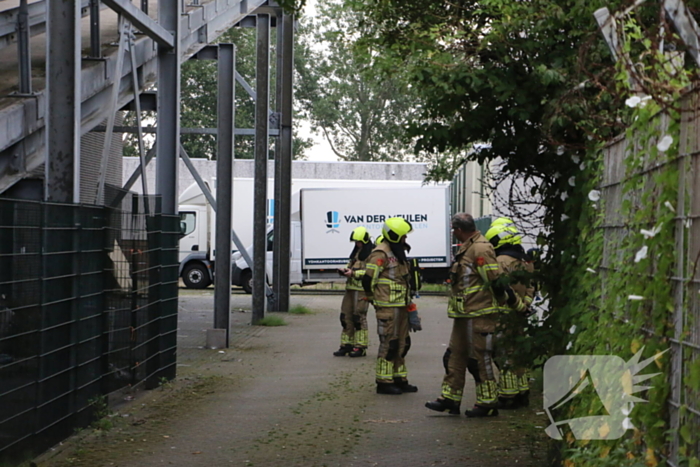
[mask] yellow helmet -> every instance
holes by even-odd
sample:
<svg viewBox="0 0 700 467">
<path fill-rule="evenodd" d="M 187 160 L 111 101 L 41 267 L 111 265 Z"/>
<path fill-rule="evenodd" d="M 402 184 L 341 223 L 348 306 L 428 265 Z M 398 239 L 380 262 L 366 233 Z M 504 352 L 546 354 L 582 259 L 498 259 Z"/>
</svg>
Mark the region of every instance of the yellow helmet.
<svg viewBox="0 0 700 467">
<path fill-rule="evenodd" d="M 485 237 L 496 249 L 508 244 L 517 245 L 522 243 L 522 238 L 517 229 L 514 225 L 505 223 L 498 225 L 492 225 L 490 229 L 486 232 Z"/>
<path fill-rule="evenodd" d="M 384 239 L 383 235 L 380 234 L 376 239 L 375 244 L 378 245 L 384 240 Z"/>
<path fill-rule="evenodd" d="M 494 219 L 491 224 L 491 228 L 492 227 L 499 225 L 510 225 L 514 226 L 514 222 L 509 218 L 505 217 L 500 217 L 495 219 Z"/>
<path fill-rule="evenodd" d="M 392 243 L 398 243 L 400 239 L 412 231 L 412 225 L 406 220 L 400 217 L 394 217 L 386 220 L 382 228 L 382 232 L 384 239 Z"/>
<path fill-rule="evenodd" d="M 360 227 L 355 228 L 352 232 L 350 237 L 350 241 L 359 241 L 366 244 L 370 241 L 370 235 L 365 227 L 360 226 Z"/>
</svg>

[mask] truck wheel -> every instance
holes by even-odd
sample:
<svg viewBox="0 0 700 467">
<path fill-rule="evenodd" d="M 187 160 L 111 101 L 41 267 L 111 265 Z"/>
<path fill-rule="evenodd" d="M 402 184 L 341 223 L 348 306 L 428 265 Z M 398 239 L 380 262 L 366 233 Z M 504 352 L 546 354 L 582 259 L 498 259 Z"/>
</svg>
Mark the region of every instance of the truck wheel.
<svg viewBox="0 0 700 467">
<path fill-rule="evenodd" d="M 208 271 L 205 265 L 201 263 L 196 263 L 186 267 L 182 275 L 183 281 L 187 288 L 200 289 L 208 287 L 211 283 Z"/>
<path fill-rule="evenodd" d="M 252 294 L 252 272 L 250 269 L 246 269 L 248 270 L 243 271 L 241 277 L 241 284 L 244 290 L 247 294 Z"/>
</svg>

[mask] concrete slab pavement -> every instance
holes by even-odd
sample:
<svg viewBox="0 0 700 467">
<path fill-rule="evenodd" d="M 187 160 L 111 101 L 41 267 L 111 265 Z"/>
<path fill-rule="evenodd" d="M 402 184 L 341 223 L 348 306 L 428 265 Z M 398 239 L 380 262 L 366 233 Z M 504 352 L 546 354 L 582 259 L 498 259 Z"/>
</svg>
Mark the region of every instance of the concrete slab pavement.
<svg viewBox="0 0 700 467">
<path fill-rule="evenodd" d="M 157 465 L 208 466 L 216 465 L 267 466 L 421 466 L 436 465 L 461 466 L 544 465 L 546 438 L 541 428 L 546 420 L 537 406 L 505 413 L 494 419 L 477 420 L 431 412 L 422 405 L 438 395 L 443 371 L 441 359 L 449 338 L 451 322 L 445 315 L 445 297 L 423 297 L 417 301 L 425 330 L 412 335 L 413 344 L 407 360 L 410 381 L 419 387 L 418 393 L 393 396 L 375 394 L 374 367 L 377 340 L 374 313 L 370 311 L 370 350 L 368 358 L 332 357 L 339 344 L 340 326 L 338 319 L 341 295 L 292 295 L 292 303 L 306 306 L 315 313 L 307 315 L 281 314 L 289 325 L 280 327 L 250 327 L 250 295 L 233 295 L 232 346 L 223 352 L 201 349 L 212 315 L 213 293 L 183 291 L 180 302 L 179 378 L 218 377 L 220 384 L 161 414 L 142 425 L 121 427 L 89 451 L 100 456 L 83 455 L 84 463 L 74 461 L 69 465 L 109 465 L 132 466 Z M 465 408 L 473 404 L 473 382 L 467 383 Z M 143 439 L 135 452 L 133 448 L 134 440 Z"/>
</svg>

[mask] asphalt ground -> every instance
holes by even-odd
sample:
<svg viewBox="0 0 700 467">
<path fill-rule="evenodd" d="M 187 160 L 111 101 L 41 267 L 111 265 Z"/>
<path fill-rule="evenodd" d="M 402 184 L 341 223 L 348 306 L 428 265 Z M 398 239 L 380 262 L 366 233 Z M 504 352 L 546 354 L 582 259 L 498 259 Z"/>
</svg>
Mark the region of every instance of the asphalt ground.
<svg viewBox="0 0 700 467">
<path fill-rule="evenodd" d="M 149 466 L 156 465 L 205 466 L 229 465 L 250 466 L 482 466 L 545 466 L 547 438 L 542 429 L 548 424 L 541 408 L 541 398 L 534 394 L 532 406 L 487 419 L 471 419 L 428 411 L 423 403 L 438 397 L 443 374 L 442 359 L 449 337 L 452 322 L 446 315 L 446 298 L 434 296 L 417 299 L 424 330 L 411 335 L 413 343 L 407 361 L 410 382 L 418 386 L 420 392 L 395 396 L 375 394 L 374 367 L 377 344 L 375 312 L 369 310 L 370 346 L 368 358 L 333 357 L 339 345 L 341 327 L 339 321 L 340 295 L 291 295 L 291 305 L 304 305 L 312 314 L 277 313 L 288 325 L 276 327 L 251 326 L 251 295 L 232 295 L 230 348 L 223 350 L 205 350 L 206 331 L 213 323 L 213 289 L 201 291 L 181 290 L 178 338 L 178 379 L 159 390 L 145 391 L 112 413 L 113 428 L 79 435 L 37 462 L 40 466 L 87 465 Z M 474 398 L 474 384 L 468 376 L 462 410 L 472 406 Z"/>
</svg>

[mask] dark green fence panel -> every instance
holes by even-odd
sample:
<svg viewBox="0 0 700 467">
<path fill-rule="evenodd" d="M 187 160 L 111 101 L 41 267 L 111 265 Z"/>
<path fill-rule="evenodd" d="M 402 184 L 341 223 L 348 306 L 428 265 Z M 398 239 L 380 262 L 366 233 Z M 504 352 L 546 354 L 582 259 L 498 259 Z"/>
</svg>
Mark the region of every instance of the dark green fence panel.
<svg viewBox="0 0 700 467">
<path fill-rule="evenodd" d="M 126 387 L 156 387 L 162 378 L 175 377 L 177 317 L 177 243 L 179 236 L 179 216 L 146 215 L 144 202 L 149 202 L 149 212 L 159 212 L 158 199 L 126 194 L 117 209 L 98 206 L 64 205 L 0 199 L 0 461 L 35 455 L 71 434 L 76 427 L 84 426 L 92 421 L 93 403 L 99 398 Z"/>
</svg>

